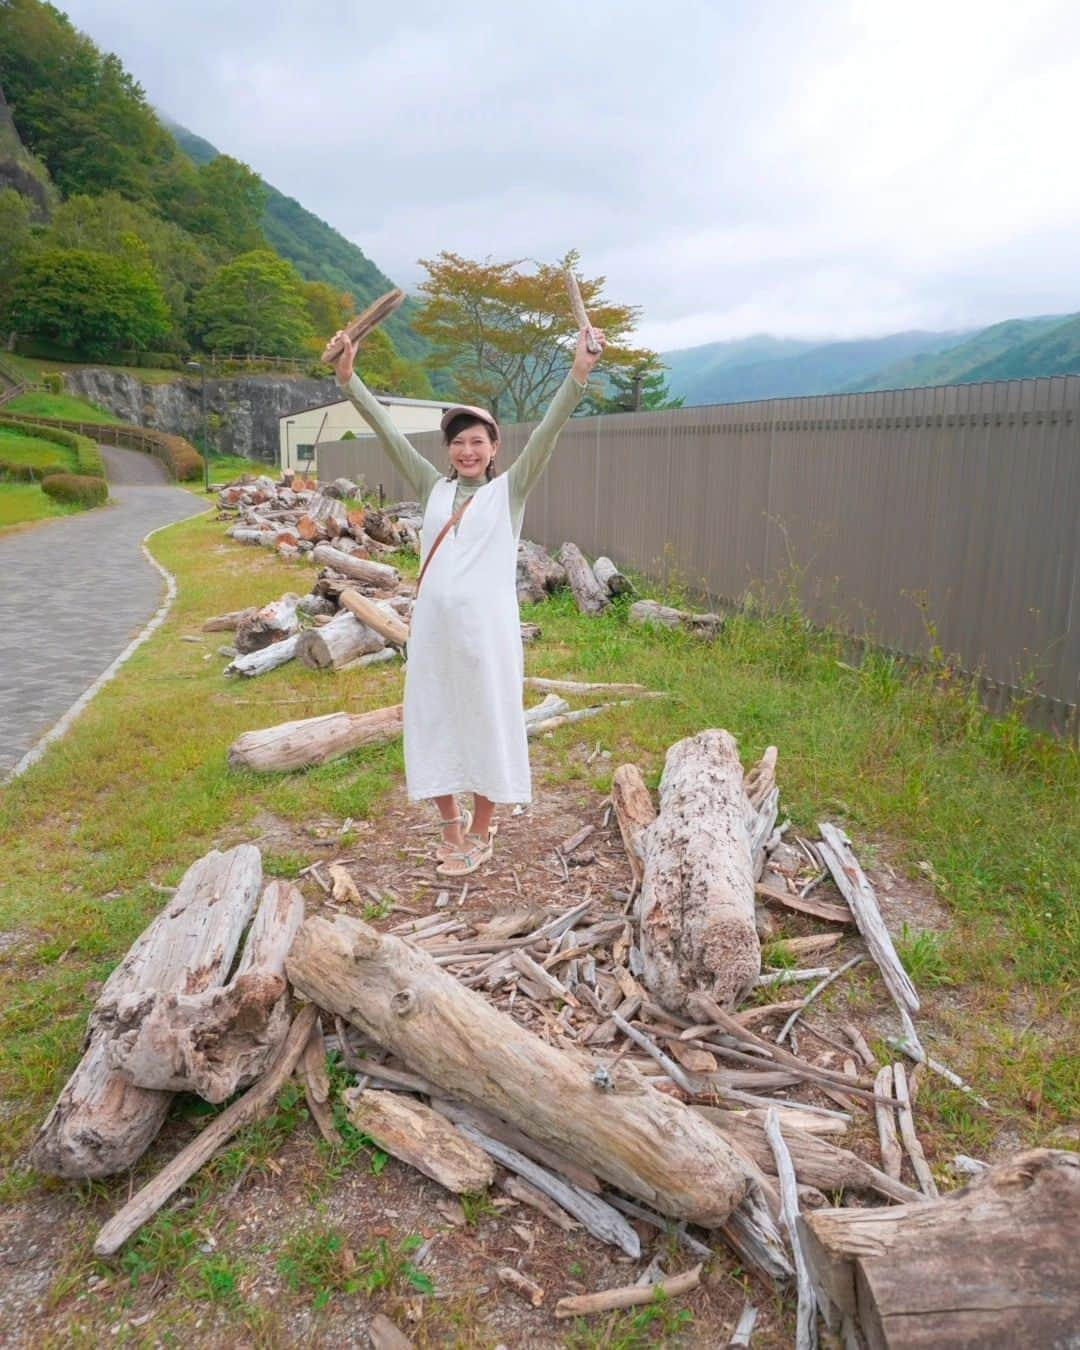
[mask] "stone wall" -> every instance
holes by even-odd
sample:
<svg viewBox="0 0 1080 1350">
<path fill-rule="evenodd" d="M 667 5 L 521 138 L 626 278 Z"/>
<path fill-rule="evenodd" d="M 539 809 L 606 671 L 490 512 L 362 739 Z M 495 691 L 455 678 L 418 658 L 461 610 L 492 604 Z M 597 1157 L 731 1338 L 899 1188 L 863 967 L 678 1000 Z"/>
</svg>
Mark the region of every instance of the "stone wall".
<svg viewBox="0 0 1080 1350">
<path fill-rule="evenodd" d="M 283 414 L 337 400 L 340 396 L 335 380 L 258 375 L 207 381 L 207 412 L 211 445 L 219 451 L 276 464 L 279 444 L 278 421 Z M 201 381 L 197 375 L 178 377 L 174 382 L 155 384 L 145 382 L 127 371 L 105 367 L 82 367 L 65 373 L 66 391 L 94 402 L 126 422 L 183 436 L 194 443 L 202 439 Z"/>
</svg>

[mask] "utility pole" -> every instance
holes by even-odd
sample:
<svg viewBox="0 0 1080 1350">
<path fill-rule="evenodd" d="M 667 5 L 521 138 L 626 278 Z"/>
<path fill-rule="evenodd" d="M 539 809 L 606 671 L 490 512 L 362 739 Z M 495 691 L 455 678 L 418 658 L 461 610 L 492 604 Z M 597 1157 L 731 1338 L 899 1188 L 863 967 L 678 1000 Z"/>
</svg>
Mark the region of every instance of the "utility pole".
<svg viewBox="0 0 1080 1350">
<path fill-rule="evenodd" d="M 203 364 L 197 361 L 190 360 L 185 363 L 189 369 L 198 370 L 201 377 L 202 442 L 203 446 L 204 472 L 204 489 L 206 493 L 211 492 L 209 461 L 207 394 L 206 373 Z"/>
</svg>

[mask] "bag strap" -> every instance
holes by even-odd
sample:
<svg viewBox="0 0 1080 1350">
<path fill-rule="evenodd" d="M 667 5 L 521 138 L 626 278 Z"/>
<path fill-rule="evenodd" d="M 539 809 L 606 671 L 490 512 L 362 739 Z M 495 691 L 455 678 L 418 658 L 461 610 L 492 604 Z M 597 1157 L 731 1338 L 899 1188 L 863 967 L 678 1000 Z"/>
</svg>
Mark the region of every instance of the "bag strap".
<svg viewBox="0 0 1080 1350">
<path fill-rule="evenodd" d="M 418 597 L 424 576 L 435 554 L 448 533 L 453 528 L 460 522 L 465 512 L 474 498 L 470 496 L 463 504 L 460 509 L 451 516 L 444 525 L 437 536 L 424 562 L 419 575 L 415 593 Z"/>
</svg>

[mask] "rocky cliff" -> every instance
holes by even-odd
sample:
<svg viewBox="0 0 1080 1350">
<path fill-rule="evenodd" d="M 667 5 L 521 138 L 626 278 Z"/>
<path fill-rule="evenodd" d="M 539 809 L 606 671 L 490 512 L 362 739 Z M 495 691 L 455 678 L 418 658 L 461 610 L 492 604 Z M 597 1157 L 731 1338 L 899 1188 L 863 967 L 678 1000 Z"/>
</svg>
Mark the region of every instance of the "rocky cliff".
<svg viewBox="0 0 1080 1350">
<path fill-rule="evenodd" d="M 207 419 L 211 446 L 221 452 L 277 463 L 279 443 L 278 419 L 287 413 L 336 400 L 340 396 L 336 381 L 272 376 L 207 379 Z M 105 367 L 83 367 L 64 374 L 67 391 L 94 402 L 127 422 L 183 436 L 194 443 L 203 438 L 200 378 L 184 376 L 165 384 L 149 384 L 129 372 Z"/>
</svg>

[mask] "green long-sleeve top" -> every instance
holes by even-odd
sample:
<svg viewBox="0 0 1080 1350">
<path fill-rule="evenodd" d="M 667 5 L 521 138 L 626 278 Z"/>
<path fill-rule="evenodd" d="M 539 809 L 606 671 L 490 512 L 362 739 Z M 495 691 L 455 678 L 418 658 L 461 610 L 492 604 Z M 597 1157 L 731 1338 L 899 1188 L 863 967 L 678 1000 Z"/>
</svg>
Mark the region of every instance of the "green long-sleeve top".
<svg viewBox="0 0 1080 1350">
<path fill-rule="evenodd" d="M 511 518 L 515 532 L 520 530 L 527 496 L 542 475 L 551 457 L 558 435 L 583 396 L 586 387 L 568 374 L 549 406 L 542 420 L 531 434 L 525 447 L 508 471 L 508 483 Z M 373 431 L 391 460 L 425 508 L 431 491 L 443 475 L 417 451 L 394 423 L 385 409 L 354 372 L 347 384 L 340 386 Z M 455 512 L 488 480 L 484 478 L 471 479 L 458 476 L 453 508 Z"/>
</svg>

